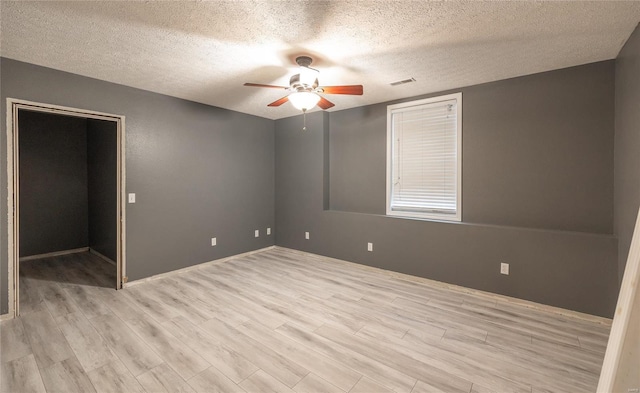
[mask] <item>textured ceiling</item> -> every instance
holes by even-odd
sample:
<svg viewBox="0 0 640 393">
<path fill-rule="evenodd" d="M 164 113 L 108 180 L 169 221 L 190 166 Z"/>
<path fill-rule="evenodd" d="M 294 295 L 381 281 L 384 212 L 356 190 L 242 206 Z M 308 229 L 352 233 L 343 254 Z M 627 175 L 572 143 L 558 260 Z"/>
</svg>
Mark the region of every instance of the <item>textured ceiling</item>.
<svg viewBox="0 0 640 393">
<path fill-rule="evenodd" d="M 265 106 L 287 93 L 279 90 L 242 87 L 244 82 L 288 85 L 289 76 L 295 73 L 294 58 L 301 54 L 312 55 L 323 85 L 364 84 L 364 95 L 357 97 L 332 95 L 326 97 L 336 104 L 332 111 L 614 58 L 640 20 L 640 2 L 518 2 L 497 2 L 321 1 L 209 2 L 102 1 L 66 2 L 2 1 L 0 5 L 1 31 L 0 54 L 5 57 L 273 119 L 299 114 L 289 103 L 275 109 Z M 392 87 L 388 83 L 413 77 L 416 83 Z"/>
</svg>

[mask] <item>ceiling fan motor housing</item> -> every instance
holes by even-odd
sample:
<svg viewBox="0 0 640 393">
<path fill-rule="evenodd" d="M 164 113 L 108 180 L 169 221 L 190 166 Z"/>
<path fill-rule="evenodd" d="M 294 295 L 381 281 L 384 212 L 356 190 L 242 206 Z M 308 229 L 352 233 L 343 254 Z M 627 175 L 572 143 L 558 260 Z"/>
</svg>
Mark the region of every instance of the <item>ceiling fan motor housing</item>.
<svg viewBox="0 0 640 393">
<path fill-rule="evenodd" d="M 313 83 L 314 84 L 310 85 L 306 84 L 301 81 L 301 74 L 296 74 L 290 77 L 290 84 L 291 90 L 296 91 L 311 91 L 315 90 L 318 86 L 318 79 L 316 78 Z"/>
</svg>

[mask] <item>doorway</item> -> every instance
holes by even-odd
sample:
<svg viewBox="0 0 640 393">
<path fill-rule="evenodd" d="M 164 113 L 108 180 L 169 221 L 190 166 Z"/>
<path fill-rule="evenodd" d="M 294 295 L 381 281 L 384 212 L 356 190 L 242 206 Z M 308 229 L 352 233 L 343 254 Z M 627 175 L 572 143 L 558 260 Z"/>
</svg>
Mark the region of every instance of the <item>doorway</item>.
<svg viewBox="0 0 640 393">
<path fill-rule="evenodd" d="M 13 99 L 8 99 L 7 109 L 8 209 L 9 213 L 8 244 L 9 316 L 17 316 L 20 312 L 20 261 L 39 259 L 50 262 L 52 258 L 61 258 L 65 255 L 81 252 L 91 251 L 92 257 L 111 261 L 116 271 L 110 280 L 112 287 L 119 290 L 126 279 L 125 249 L 124 172 L 124 116 Z M 67 130 L 74 130 L 58 140 L 60 133 L 40 136 L 28 132 L 26 126 L 47 119 L 57 119 L 63 122 Z M 64 156 L 61 167 L 35 178 L 25 176 L 31 169 L 43 166 L 38 149 L 46 156 Z M 43 233 L 25 232 L 25 227 L 35 228 Z M 47 184 L 58 187 L 57 192 L 47 191 Z M 69 232 L 69 236 L 62 230 L 55 231 L 56 223 Z M 57 209 L 61 210 L 58 217 L 51 216 Z M 71 211 L 75 205 L 78 209 Z M 101 147 L 109 145 L 109 149 Z"/>
</svg>

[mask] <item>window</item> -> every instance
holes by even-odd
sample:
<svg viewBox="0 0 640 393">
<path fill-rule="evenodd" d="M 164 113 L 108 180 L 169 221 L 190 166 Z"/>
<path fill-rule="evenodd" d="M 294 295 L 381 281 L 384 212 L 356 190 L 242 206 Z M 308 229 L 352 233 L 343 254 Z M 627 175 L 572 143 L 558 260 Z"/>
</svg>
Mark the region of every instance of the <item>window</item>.
<svg viewBox="0 0 640 393">
<path fill-rule="evenodd" d="M 461 221 L 461 191 L 462 93 L 448 95 L 388 106 L 387 117 L 387 215 L 439 220 Z"/>
</svg>

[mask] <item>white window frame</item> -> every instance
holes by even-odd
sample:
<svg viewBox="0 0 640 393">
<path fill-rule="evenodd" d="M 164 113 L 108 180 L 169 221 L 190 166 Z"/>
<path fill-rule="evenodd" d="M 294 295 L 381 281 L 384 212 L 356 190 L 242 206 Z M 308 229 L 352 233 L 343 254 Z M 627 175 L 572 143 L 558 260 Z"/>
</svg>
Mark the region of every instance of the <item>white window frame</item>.
<svg viewBox="0 0 640 393">
<path fill-rule="evenodd" d="M 407 102 L 387 106 L 387 156 L 386 191 L 386 213 L 388 216 L 427 220 L 448 221 L 458 222 L 462 221 L 462 109 L 462 92 L 452 94 Z M 456 215 L 435 212 L 403 211 L 394 211 L 391 209 L 392 189 L 393 181 L 392 177 L 393 147 L 392 112 L 399 109 L 435 103 L 449 100 L 457 100 L 457 119 L 456 150 L 457 168 L 456 191 Z"/>
</svg>

